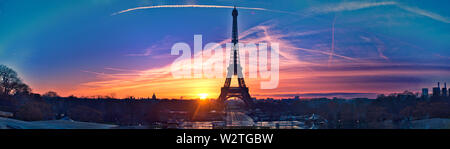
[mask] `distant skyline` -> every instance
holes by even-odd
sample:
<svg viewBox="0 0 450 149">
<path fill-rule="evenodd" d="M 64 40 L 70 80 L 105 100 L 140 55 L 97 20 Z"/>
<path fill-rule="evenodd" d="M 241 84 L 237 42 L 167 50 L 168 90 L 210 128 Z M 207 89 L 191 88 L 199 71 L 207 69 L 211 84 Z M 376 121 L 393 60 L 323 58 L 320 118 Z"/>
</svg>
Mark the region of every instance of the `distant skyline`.
<svg viewBox="0 0 450 149">
<path fill-rule="evenodd" d="M 260 90 L 258 79 L 246 79 L 251 95 L 257 98 L 271 97 L 275 98 L 299 95 L 347 96 L 352 95 L 372 98 L 375 94 L 409 91 L 420 92 L 421 88 L 429 88 L 437 86 L 437 82 L 450 82 L 450 11 L 447 7 L 450 1 L 323 1 L 267 1 L 178 0 L 164 1 L 140 0 L 88 0 L 66 1 L 45 0 L 41 1 L 23 1 L 5 0 L 0 2 L 0 62 L 18 71 L 21 78 L 32 88 L 33 92 L 42 93 L 54 91 L 63 96 L 115 95 L 120 98 L 128 96 L 143 97 L 151 97 L 154 92 L 158 98 L 195 98 L 206 95 L 210 98 L 217 98 L 223 85 L 224 79 L 173 79 L 170 73 L 170 66 L 177 57 L 170 55 L 171 46 L 178 42 L 186 42 L 193 48 L 193 36 L 200 33 L 203 37 L 203 43 L 216 42 L 230 42 L 231 34 L 231 8 L 236 5 L 239 11 L 239 28 L 240 42 L 280 42 L 280 81 L 277 89 Z"/>
</svg>

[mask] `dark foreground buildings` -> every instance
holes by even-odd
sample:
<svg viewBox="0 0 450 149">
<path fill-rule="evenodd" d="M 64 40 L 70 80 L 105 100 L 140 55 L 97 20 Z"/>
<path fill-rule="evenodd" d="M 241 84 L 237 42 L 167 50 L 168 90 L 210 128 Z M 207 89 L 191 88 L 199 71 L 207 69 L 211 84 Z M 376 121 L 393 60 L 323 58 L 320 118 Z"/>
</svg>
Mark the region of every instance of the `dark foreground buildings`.
<svg viewBox="0 0 450 149">
<path fill-rule="evenodd" d="M 440 82 L 438 82 L 437 87 L 435 87 L 431 90 L 433 91 L 432 96 L 436 97 L 443 96 L 449 96 L 450 90 L 450 89 L 447 89 L 446 84 L 445 82 L 444 85 L 444 86 L 441 90 L 440 86 Z M 428 95 L 428 88 L 423 88 L 422 91 L 422 97 L 427 97 Z"/>
</svg>

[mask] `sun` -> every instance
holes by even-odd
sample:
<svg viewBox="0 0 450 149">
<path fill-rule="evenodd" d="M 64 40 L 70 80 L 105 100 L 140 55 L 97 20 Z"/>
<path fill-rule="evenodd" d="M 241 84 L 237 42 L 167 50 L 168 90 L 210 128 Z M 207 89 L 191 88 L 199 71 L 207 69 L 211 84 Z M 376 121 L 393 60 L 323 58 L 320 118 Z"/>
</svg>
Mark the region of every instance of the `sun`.
<svg viewBox="0 0 450 149">
<path fill-rule="evenodd" d="M 201 100 L 205 100 L 208 96 L 208 94 L 206 93 L 202 93 L 198 94 L 198 95 Z"/>
</svg>

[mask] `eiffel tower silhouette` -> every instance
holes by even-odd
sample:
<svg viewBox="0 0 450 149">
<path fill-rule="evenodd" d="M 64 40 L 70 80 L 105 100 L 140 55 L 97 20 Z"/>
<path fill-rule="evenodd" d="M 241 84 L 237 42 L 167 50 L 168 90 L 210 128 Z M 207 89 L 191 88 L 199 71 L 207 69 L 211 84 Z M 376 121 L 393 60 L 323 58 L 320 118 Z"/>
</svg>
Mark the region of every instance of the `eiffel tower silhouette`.
<svg viewBox="0 0 450 149">
<path fill-rule="evenodd" d="M 233 97 L 238 98 L 244 101 L 247 107 L 252 107 L 253 102 L 249 93 L 249 90 L 245 83 L 243 76 L 242 69 L 239 58 L 238 40 L 237 19 L 238 13 L 236 7 L 235 7 L 232 12 L 233 19 L 232 38 L 232 42 L 233 44 L 230 56 L 231 56 L 229 65 L 227 68 L 227 77 L 224 85 L 221 89 L 221 93 L 218 99 L 221 103 L 222 103 L 228 99 Z M 233 76 L 235 77 L 237 76 L 239 86 L 237 87 L 230 87 L 232 78 Z"/>
</svg>

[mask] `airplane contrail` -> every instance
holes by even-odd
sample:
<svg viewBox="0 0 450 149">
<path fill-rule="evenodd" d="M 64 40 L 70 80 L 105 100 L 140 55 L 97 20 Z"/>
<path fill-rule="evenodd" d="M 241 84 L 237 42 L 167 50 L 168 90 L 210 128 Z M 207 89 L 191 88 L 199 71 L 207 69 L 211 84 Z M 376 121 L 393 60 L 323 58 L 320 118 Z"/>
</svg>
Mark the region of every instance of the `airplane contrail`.
<svg viewBox="0 0 450 149">
<path fill-rule="evenodd" d="M 164 8 L 225 8 L 229 9 L 230 8 L 234 8 L 234 6 L 229 6 L 211 5 L 158 5 L 156 6 L 149 6 L 137 7 L 128 9 L 113 13 L 112 15 L 116 15 L 132 11 L 145 9 Z M 235 8 L 242 9 L 253 10 L 266 11 L 282 13 L 295 14 L 295 13 L 288 12 L 284 11 L 274 10 L 262 8 L 244 7 L 237 7 Z M 296 15 L 298 15 L 297 13 Z"/>
<path fill-rule="evenodd" d="M 317 14 L 321 14 L 333 12 L 350 11 L 358 10 L 367 8 L 383 6 L 395 6 L 402 9 L 415 14 L 420 15 L 431 18 L 432 19 L 446 23 L 450 23 L 450 18 L 446 17 L 447 16 L 442 16 L 436 13 L 431 12 L 415 7 L 411 7 L 407 6 L 395 1 L 387 1 L 383 2 L 344 2 L 336 4 L 329 5 L 325 5 L 320 7 L 316 7 L 310 8 L 309 13 Z"/>
<path fill-rule="evenodd" d="M 335 44 L 334 46 L 335 42 L 335 38 L 334 40 L 335 36 L 335 25 L 336 19 L 336 15 L 335 13 L 334 18 L 332 24 L 332 37 L 331 50 L 331 54 L 329 55 L 328 66 L 330 66 L 331 61 L 332 63 L 332 57 L 333 59 Z"/>
</svg>

